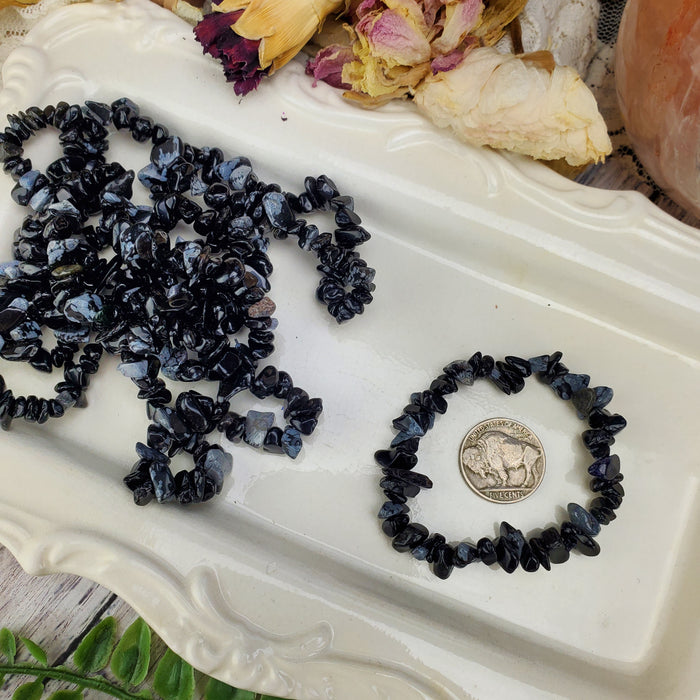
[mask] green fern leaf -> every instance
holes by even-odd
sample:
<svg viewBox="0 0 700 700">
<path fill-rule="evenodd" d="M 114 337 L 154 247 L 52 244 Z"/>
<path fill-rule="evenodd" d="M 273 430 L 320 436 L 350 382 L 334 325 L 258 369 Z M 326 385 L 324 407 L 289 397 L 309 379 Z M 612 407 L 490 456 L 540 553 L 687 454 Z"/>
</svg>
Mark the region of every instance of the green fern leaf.
<svg viewBox="0 0 700 700">
<path fill-rule="evenodd" d="M 153 678 L 153 689 L 165 700 L 189 700 L 193 698 L 195 685 L 193 668 L 168 648 L 157 666 Z"/>
<path fill-rule="evenodd" d="M 25 645 L 32 657 L 42 665 L 45 666 L 47 665 L 47 656 L 44 650 L 37 644 L 28 638 L 20 637 L 20 641 Z"/>
<path fill-rule="evenodd" d="M 255 700 L 255 695 L 253 692 L 241 690 L 233 687 L 214 678 L 209 678 L 205 687 L 204 696 L 204 700 Z"/>
<path fill-rule="evenodd" d="M 136 686 L 142 683 L 147 675 L 150 661 L 151 641 L 151 630 L 142 618 L 138 618 L 124 633 L 113 652 L 110 664 L 111 671 L 117 679 L 128 685 Z"/>
<path fill-rule="evenodd" d="M 12 695 L 12 700 L 40 700 L 44 691 L 44 685 L 38 680 L 19 686 Z"/>
<path fill-rule="evenodd" d="M 82 640 L 73 655 L 73 662 L 80 671 L 87 674 L 102 670 L 107 666 L 115 641 L 117 624 L 115 618 L 110 616 L 102 620 L 89 631 Z"/>
<path fill-rule="evenodd" d="M 47 700 L 84 700 L 84 696 L 82 691 L 78 690 L 66 690 L 62 689 L 54 692 Z"/>
<path fill-rule="evenodd" d="M 0 631 L 0 651 L 8 660 L 10 664 L 14 663 L 16 652 L 16 642 L 14 634 L 8 628 L 2 628 Z"/>
</svg>

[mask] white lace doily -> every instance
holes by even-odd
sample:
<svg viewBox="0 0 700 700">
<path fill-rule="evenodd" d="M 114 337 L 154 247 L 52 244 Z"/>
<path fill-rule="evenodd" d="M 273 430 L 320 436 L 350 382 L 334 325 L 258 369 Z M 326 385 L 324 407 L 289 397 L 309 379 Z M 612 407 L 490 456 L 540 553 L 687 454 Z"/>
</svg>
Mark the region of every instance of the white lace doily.
<svg viewBox="0 0 700 700">
<path fill-rule="evenodd" d="M 0 11 L 0 67 L 13 49 L 21 44 L 24 37 L 35 23 L 40 19 L 56 8 L 83 0 L 42 0 L 36 4 L 22 7 L 8 7 Z"/>
</svg>

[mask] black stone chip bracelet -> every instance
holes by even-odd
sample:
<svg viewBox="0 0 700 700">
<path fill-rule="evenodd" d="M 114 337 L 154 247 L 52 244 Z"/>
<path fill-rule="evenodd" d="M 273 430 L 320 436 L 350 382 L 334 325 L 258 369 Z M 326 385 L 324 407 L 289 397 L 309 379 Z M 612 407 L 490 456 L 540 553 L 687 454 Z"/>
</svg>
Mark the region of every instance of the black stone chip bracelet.
<svg viewBox="0 0 700 700">
<path fill-rule="evenodd" d="M 233 459 L 223 448 L 204 439 L 217 428 L 230 440 L 297 458 L 304 437 L 315 430 L 323 403 L 295 385 L 290 375 L 269 365 L 259 369 L 259 362 L 274 352 L 275 305 L 268 295 L 272 265 L 267 254 L 270 239 L 296 238 L 300 249 L 316 254 L 321 278 L 315 294 L 339 323 L 351 319 L 372 301 L 374 272 L 355 249 L 370 238 L 354 208 L 353 197 L 341 194 L 328 176 L 306 177 L 303 192 L 297 195 L 258 180 L 247 157 L 226 158 L 219 148 L 191 146 L 148 117 L 130 99 L 122 98 L 108 104 L 88 100 L 84 106 L 62 102 L 42 109 L 34 106 L 7 118 L 9 124 L 0 135 L 0 161 L 16 182 L 11 194 L 16 203 L 32 210 L 15 234 L 12 261 L 0 264 L 0 358 L 26 362 L 43 373 L 62 366 L 64 380 L 56 385 L 54 399 L 15 395 L 0 376 L 0 426 L 7 430 L 15 418 L 40 423 L 63 415 L 71 406 L 84 406 L 90 375 L 96 373 L 103 350 L 120 357 L 119 370 L 137 385 L 139 398 L 146 400 L 149 425 L 145 443 L 136 444 L 138 460 L 125 480 L 139 506 L 152 501 L 202 502 L 219 492 Z M 105 158 L 110 131 L 127 130 L 135 141 L 151 145 L 149 163 L 137 173 Z M 56 128 L 63 155 L 41 172 L 24 155 L 24 145 L 39 129 Z M 274 426 L 274 413 L 252 410 L 243 416 L 229 410 L 231 397 L 246 390 L 258 399 L 275 398 L 284 403 L 285 427 Z M 212 381 L 218 384 L 216 399 L 190 389 L 174 398 L 161 377 L 180 382 Z M 322 232 L 299 215 L 328 211 L 334 219 L 334 233 Z M 191 454 L 195 468 L 172 474 L 169 462 L 179 451 Z M 131 198 L 135 176 L 150 192 L 152 206 L 136 205 Z M 196 236 L 191 240 L 168 235 L 180 222 L 190 225 Z M 52 331 L 54 348 L 44 348 L 43 328 Z"/>
<path fill-rule="evenodd" d="M 613 390 L 606 386 L 589 387 L 590 376 L 571 372 L 561 361 L 562 352 L 525 359 L 510 355 L 500 362 L 478 352 L 468 360 L 458 360 L 447 365 L 426 391 L 414 393 L 401 415 L 392 422 L 398 432 L 389 448 L 377 451 L 374 458 L 382 470 L 381 489 L 387 499 L 378 513 L 383 531 L 392 541 L 393 548 L 399 552 L 410 552 L 415 559 L 428 562 L 437 578 L 448 579 L 455 567 L 462 568 L 478 560 L 488 565 L 497 564 L 509 574 L 520 566 L 529 573 L 567 561 L 572 550 L 587 556 L 596 556 L 601 550 L 595 539 L 603 526 L 614 520 L 624 494 L 619 456 L 610 453 L 616 436 L 627 424 L 621 415 L 610 413 L 606 408 L 613 396 Z M 588 422 L 589 428 L 582 433 L 583 444 L 596 460 L 587 468 L 591 478 L 590 487 L 594 496 L 587 509 L 575 503 L 569 503 L 567 509 L 569 520 L 557 526 L 548 527 L 535 535 L 526 536 L 507 522 L 501 522 L 497 538 L 484 537 L 475 542 L 466 540 L 452 545 L 442 534 L 430 532 L 424 525 L 411 522 L 407 502 L 423 489 L 432 488 L 432 480 L 426 475 L 413 471 L 418 462 L 419 441 L 433 425 L 437 414 L 444 414 L 447 409 L 446 396 L 457 391 L 459 385 L 472 385 L 478 378 L 487 378 L 506 394 L 519 393 L 524 387 L 525 379 L 533 373 L 562 399 L 571 401 L 579 418 Z"/>
</svg>

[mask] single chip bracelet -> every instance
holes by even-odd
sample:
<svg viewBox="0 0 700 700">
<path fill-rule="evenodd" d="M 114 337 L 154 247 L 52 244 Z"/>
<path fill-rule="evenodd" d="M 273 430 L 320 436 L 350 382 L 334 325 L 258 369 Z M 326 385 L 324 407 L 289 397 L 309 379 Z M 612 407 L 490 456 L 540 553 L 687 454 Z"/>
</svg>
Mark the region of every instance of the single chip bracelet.
<svg viewBox="0 0 700 700">
<path fill-rule="evenodd" d="M 519 564 L 525 571 L 532 572 L 568 561 L 572 549 L 586 556 L 596 556 L 601 550 L 595 539 L 602 526 L 614 520 L 624 494 L 619 456 L 609 453 L 616 436 L 627 424 L 620 414 L 612 414 L 605 408 L 614 396 L 611 388 L 603 387 L 589 388 L 589 375 L 572 373 L 561 361 L 562 352 L 525 359 L 509 355 L 502 362 L 477 352 L 468 360 L 458 360 L 447 365 L 426 391 L 413 393 L 402 414 L 392 422 L 398 432 L 389 448 L 375 452 L 375 460 L 382 469 L 381 487 L 387 499 L 378 513 L 384 533 L 392 539 L 392 546 L 399 552 L 410 552 L 416 559 L 428 562 L 437 578 L 447 579 L 455 567 L 462 568 L 477 560 L 491 566 L 497 563 L 508 573 L 514 572 Z M 506 394 L 519 393 L 524 387 L 525 379 L 533 374 L 551 387 L 560 398 L 571 401 L 580 419 L 587 421 L 589 428 L 582 433 L 583 443 L 595 460 L 588 468 L 591 489 L 595 495 L 587 509 L 573 502 L 567 505 L 569 519 L 558 527 L 548 527 L 536 536 L 527 536 L 505 521 L 501 523 L 499 537 L 449 544 L 441 533 L 430 533 L 424 525 L 410 522 L 408 500 L 424 489 L 432 488 L 430 477 L 412 470 L 417 466 L 419 441 L 434 424 L 436 414 L 444 414 L 447 409 L 446 396 L 457 391 L 459 384 L 470 386 L 478 378 L 487 378 Z"/>
</svg>

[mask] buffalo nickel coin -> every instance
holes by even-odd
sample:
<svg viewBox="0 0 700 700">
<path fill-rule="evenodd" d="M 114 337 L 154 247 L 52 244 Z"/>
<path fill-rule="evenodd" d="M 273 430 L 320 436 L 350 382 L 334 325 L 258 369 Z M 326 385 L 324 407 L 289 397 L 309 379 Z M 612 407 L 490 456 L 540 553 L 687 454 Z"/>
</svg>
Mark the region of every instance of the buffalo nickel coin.
<svg viewBox="0 0 700 700">
<path fill-rule="evenodd" d="M 530 428 L 514 420 L 500 417 L 486 420 L 473 427 L 463 439 L 459 454 L 460 470 L 469 487 L 481 497 L 496 503 L 512 503 L 521 501 L 533 493 L 542 481 L 545 469 L 545 454 L 541 442 Z"/>
</svg>

